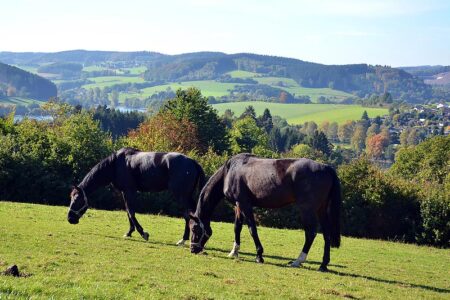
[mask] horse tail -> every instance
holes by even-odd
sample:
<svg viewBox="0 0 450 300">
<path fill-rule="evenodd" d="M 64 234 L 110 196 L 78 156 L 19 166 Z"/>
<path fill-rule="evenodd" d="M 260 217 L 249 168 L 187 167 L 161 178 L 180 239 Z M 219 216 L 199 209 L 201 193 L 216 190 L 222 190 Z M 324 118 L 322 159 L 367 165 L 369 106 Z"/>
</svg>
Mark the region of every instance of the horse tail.
<svg viewBox="0 0 450 300">
<path fill-rule="evenodd" d="M 331 168 L 332 172 L 333 181 L 331 189 L 329 195 L 329 206 L 327 212 L 330 222 L 331 226 L 330 230 L 331 234 L 331 247 L 335 248 L 339 248 L 341 242 L 340 221 L 340 213 L 342 201 L 341 186 L 340 181 L 337 175 L 335 170 Z"/>
</svg>

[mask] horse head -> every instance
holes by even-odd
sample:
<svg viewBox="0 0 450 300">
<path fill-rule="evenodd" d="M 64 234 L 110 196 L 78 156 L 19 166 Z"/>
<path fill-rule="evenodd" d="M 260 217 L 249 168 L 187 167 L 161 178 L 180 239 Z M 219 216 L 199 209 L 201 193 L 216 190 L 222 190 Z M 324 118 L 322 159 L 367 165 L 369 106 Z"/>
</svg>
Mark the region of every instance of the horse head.
<svg viewBox="0 0 450 300">
<path fill-rule="evenodd" d="M 81 188 L 77 186 L 73 186 L 72 191 L 70 195 L 71 201 L 69 208 L 67 219 L 70 224 L 78 224 L 79 220 L 87 210 L 88 206 L 87 198 L 84 190 Z"/>
<path fill-rule="evenodd" d="M 190 220 L 189 225 L 192 233 L 191 237 L 191 241 L 190 245 L 191 253 L 197 254 L 203 251 L 205 245 L 208 240 L 212 234 L 212 230 L 209 223 L 210 222 L 204 223 L 196 216 L 190 213 Z"/>
</svg>

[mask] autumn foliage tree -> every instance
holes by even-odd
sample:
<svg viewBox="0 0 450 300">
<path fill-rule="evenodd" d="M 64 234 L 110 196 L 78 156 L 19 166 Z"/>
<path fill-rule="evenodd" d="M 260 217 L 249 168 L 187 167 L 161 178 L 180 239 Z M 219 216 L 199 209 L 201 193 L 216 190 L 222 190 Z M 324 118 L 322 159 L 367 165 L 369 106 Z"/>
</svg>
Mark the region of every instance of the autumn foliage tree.
<svg viewBox="0 0 450 300">
<path fill-rule="evenodd" d="M 130 131 L 126 144 L 144 151 L 155 151 L 168 152 L 172 151 L 185 153 L 199 148 L 199 144 L 197 128 L 194 124 L 185 118 L 179 119 L 169 112 L 161 112 L 144 122 L 135 130 Z"/>
<path fill-rule="evenodd" d="M 387 145 L 388 141 L 386 137 L 381 134 L 377 134 L 372 136 L 367 139 L 366 150 L 367 155 L 372 158 L 377 159 L 381 158 L 383 154 L 384 150 Z"/>
</svg>

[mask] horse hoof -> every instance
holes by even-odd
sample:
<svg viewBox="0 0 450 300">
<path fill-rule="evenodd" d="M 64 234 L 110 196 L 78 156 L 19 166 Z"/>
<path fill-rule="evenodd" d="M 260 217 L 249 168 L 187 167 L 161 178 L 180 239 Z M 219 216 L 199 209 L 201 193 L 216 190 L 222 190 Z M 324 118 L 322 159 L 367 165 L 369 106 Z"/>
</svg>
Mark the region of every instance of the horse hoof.
<svg viewBox="0 0 450 300">
<path fill-rule="evenodd" d="M 232 253 L 231 251 L 228 255 L 229 258 L 238 258 L 238 253 L 232 251 Z"/>
<path fill-rule="evenodd" d="M 186 240 L 183 239 L 179 240 L 176 244 L 176 245 L 182 247 L 180 246 L 185 246 L 185 244 Z"/>
<path fill-rule="evenodd" d="M 328 272 L 328 270 L 327 266 L 322 266 L 322 264 L 319 268 L 319 271 L 322 272 Z"/>
<path fill-rule="evenodd" d="M 298 268 L 302 265 L 299 263 L 295 263 L 297 262 L 293 261 L 289 263 L 288 262 L 288 266 L 294 268 Z"/>
<path fill-rule="evenodd" d="M 264 263 L 264 261 L 263 257 L 261 257 L 257 256 L 256 258 L 256 262 L 259 263 Z"/>
<path fill-rule="evenodd" d="M 147 241 L 149 240 L 149 234 L 147 232 L 143 232 L 145 233 L 141 236 Z"/>
</svg>

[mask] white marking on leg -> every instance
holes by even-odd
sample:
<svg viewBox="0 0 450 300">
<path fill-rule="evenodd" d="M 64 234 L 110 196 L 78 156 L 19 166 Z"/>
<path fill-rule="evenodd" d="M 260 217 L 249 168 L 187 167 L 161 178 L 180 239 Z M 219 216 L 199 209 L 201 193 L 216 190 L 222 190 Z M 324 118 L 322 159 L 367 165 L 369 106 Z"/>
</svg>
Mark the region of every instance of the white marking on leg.
<svg viewBox="0 0 450 300">
<path fill-rule="evenodd" d="M 180 240 L 175 244 L 178 246 L 184 246 L 187 240 L 182 239 Z"/>
<path fill-rule="evenodd" d="M 234 243 L 233 248 L 229 254 L 228 257 L 235 257 L 237 258 L 239 254 L 240 245 L 235 242 Z"/>
<path fill-rule="evenodd" d="M 292 262 L 290 266 L 293 267 L 299 267 L 302 263 L 306 261 L 307 255 L 306 253 L 302 252 L 301 252 L 299 256 L 296 260 Z"/>
</svg>

